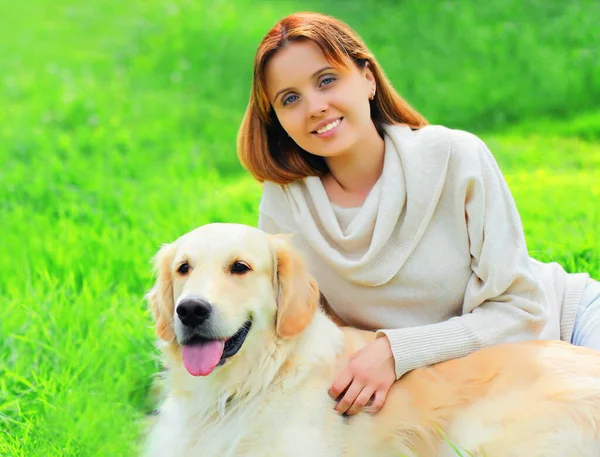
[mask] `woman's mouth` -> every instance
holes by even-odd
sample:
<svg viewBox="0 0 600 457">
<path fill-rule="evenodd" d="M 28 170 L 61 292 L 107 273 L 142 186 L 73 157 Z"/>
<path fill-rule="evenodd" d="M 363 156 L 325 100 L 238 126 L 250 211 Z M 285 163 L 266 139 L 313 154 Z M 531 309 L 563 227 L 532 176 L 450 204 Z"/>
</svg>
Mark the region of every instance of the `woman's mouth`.
<svg viewBox="0 0 600 457">
<path fill-rule="evenodd" d="M 342 117 L 324 126 L 319 129 L 312 132 L 314 134 L 320 137 L 327 137 L 333 135 L 342 122 L 343 118 L 344 117 Z"/>
</svg>

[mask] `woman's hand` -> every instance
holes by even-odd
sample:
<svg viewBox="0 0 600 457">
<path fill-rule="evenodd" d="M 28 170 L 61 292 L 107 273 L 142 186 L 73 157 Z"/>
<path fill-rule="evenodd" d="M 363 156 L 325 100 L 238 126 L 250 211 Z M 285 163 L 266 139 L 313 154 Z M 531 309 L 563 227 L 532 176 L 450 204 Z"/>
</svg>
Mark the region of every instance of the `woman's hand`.
<svg viewBox="0 0 600 457">
<path fill-rule="evenodd" d="M 343 371 L 339 373 L 329 391 L 331 397 L 339 400 L 335 408 L 340 414 L 354 415 L 358 412 L 373 398 L 373 403 L 368 407 L 370 413 L 376 413 L 383 405 L 390 388 L 396 379 L 395 363 L 388 337 L 383 336 L 371 342 L 352 356 L 348 365 Z"/>
</svg>

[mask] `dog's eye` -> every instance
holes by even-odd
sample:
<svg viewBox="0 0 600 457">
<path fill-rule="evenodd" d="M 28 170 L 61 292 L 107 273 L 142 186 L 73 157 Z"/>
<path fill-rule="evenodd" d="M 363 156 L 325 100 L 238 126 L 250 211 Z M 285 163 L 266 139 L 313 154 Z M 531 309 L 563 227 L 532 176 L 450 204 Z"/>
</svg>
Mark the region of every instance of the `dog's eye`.
<svg viewBox="0 0 600 457">
<path fill-rule="evenodd" d="M 189 271 L 190 270 L 190 266 L 189 263 L 185 262 L 178 267 L 177 272 L 182 275 L 186 275 Z"/>
<path fill-rule="evenodd" d="M 249 271 L 250 267 L 246 264 L 242 262 L 238 261 L 235 261 L 231 266 L 230 270 L 232 274 L 236 274 L 240 275 L 245 273 Z"/>
</svg>

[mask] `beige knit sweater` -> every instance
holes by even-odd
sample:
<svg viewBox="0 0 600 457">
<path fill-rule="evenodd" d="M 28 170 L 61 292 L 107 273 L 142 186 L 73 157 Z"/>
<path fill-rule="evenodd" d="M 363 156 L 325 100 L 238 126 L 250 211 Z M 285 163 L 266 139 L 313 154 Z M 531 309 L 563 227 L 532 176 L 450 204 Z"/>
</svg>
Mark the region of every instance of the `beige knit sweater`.
<svg viewBox="0 0 600 457">
<path fill-rule="evenodd" d="M 310 268 L 333 311 L 349 325 L 378 331 L 389 338 L 395 359 L 397 378 L 415 368 L 463 356 L 484 346 L 525 339 L 570 339 L 577 308 L 588 274 L 567 274 L 557 263 L 543 264 L 529 257 L 519 216 L 508 187 L 491 153 L 482 141 L 472 134 L 432 125 L 415 131 L 405 126 L 387 126 L 385 130 L 385 151 L 383 172 L 361 208 L 340 210 L 331 204 L 319 178 L 310 177 L 286 186 L 266 182 L 259 210 L 259 228 L 271 233 L 295 233 L 295 241 L 306 257 Z"/>
</svg>

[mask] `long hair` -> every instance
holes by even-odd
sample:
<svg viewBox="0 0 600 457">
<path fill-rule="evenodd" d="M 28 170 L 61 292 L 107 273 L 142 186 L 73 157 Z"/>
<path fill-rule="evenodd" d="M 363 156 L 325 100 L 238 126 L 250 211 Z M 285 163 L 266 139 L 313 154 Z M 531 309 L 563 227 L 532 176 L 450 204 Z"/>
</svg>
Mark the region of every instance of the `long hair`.
<svg viewBox="0 0 600 457">
<path fill-rule="evenodd" d="M 375 58 L 363 41 L 348 25 L 335 18 L 317 13 L 306 12 L 292 14 L 282 19 L 268 32 L 259 45 L 255 57 L 250 99 L 238 135 L 237 142 L 238 156 L 243 166 L 260 182 L 269 181 L 283 185 L 310 176 L 321 176 L 329 172 L 325 160 L 302 149 L 289 137 L 279 122 L 267 96 L 265 68 L 268 62 L 278 50 L 295 41 L 309 40 L 318 45 L 331 65 L 338 68 L 348 68 L 348 58 L 359 68 L 369 67 L 376 81 L 377 95 L 371 102 L 371 117 L 380 135 L 385 124 L 405 124 L 415 129 L 427 125 L 425 118 L 410 106 L 395 90 Z"/>
</svg>

